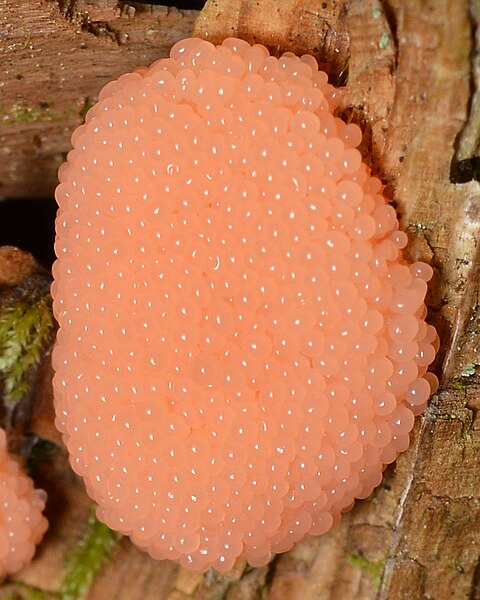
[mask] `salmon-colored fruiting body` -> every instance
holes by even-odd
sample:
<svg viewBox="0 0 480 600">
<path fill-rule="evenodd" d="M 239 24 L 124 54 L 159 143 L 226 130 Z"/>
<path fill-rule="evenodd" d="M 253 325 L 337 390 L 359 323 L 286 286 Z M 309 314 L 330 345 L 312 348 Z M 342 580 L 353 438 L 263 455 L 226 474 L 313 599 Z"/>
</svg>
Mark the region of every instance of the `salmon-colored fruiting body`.
<svg viewBox="0 0 480 600">
<path fill-rule="evenodd" d="M 432 270 L 426 263 L 406 264 L 401 255 L 407 236 L 399 230 L 394 208 L 385 202 L 380 181 L 372 176 L 356 148 L 361 140 L 360 128 L 332 116 L 338 94 L 311 56 L 273 58 L 264 47 L 231 38 L 218 47 L 198 39 L 186 39 L 172 47 L 171 56 L 108 84 L 72 139 L 74 148 L 59 173 L 54 307 L 60 328 L 54 354 L 56 415 L 75 470 L 82 476 L 104 522 L 126 534 L 155 558 L 169 558 L 192 570 L 229 569 L 241 558 L 256 566 L 308 536 L 325 533 L 356 498 L 366 497 L 381 481 L 383 467 L 408 447 L 414 416 L 423 410 L 437 379 L 426 372 L 435 355 L 437 337 L 434 328 L 426 324 L 424 298 Z"/>
<path fill-rule="evenodd" d="M 41 490 L 36 490 L 31 479 L 22 471 L 18 463 L 8 453 L 5 431 L 0 428 L 0 583 L 7 574 L 16 573 L 32 559 L 35 552 L 35 547 L 39 543 L 48 527 L 48 523 L 42 513 L 45 506 L 45 493 Z"/>
</svg>

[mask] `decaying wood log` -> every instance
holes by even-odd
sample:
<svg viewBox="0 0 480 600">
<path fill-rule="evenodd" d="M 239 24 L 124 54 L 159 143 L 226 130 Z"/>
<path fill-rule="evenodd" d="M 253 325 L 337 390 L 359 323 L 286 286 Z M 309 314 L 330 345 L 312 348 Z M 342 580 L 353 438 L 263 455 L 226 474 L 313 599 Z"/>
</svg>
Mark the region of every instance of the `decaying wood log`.
<svg viewBox="0 0 480 600">
<path fill-rule="evenodd" d="M 224 576 L 190 574 L 168 563 L 152 561 L 124 539 L 87 596 L 92 600 L 108 598 L 187 600 L 319 599 L 412 600 L 480 599 L 480 413 L 479 352 L 480 336 L 480 185 L 465 175 L 461 184 L 450 181 L 452 165 L 474 158 L 479 137 L 478 98 L 479 67 L 475 52 L 478 7 L 467 0 L 362 0 L 284 0 L 209 0 L 195 25 L 195 34 L 217 42 L 230 34 L 264 44 L 277 54 L 287 50 L 314 54 L 336 82 L 347 82 L 340 114 L 360 124 L 365 133 L 362 150 L 373 170 L 384 180 L 410 239 L 409 258 L 429 262 L 435 271 L 428 298 L 429 318 L 441 334 L 442 348 L 435 365 L 442 386 L 424 416 L 417 420 L 410 449 L 386 470 L 384 481 L 369 499 L 358 503 L 333 532 L 298 545 L 262 569 L 239 568 Z M 0 83 L 2 162 L 0 166 L 0 196 L 50 195 L 55 185 L 55 169 L 69 148 L 69 134 L 105 82 L 124 71 L 164 55 L 172 42 L 192 32 L 195 13 L 107 0 L 12 3 L 0 0 L 1 56 L 7 72 Z M 77 478 L 69 471 L 65 454 L 60 450 L 40 466 L 39 479 L 52 495 L 51 530 L 34 561 L 0 591 L 0 600 L 13 590 L 22 596 L 24 583 L 50 592 L 58 589 L 65 554 L 80 534 L 90 505 Z M 51 438 L 47 406 L 50 398 L 48 356 L 41 372 L 29 431 Z"/>
</svg>

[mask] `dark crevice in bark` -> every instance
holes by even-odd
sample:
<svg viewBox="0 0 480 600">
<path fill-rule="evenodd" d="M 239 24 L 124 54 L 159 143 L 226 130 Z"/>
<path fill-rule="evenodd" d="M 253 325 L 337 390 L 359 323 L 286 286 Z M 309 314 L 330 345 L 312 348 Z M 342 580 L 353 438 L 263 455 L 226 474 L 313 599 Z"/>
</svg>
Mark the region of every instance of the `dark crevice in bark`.
<svg viewBox="0 0 480 600">
<path fill-rule="evenodd" d="M 31 252 L 44 267 L 50 268 L 55 258 L 53 248 L 55 239 L 54 222 L 58 206 L 53 198 L 24 199 L 14 198 L 6 198 L 0 202 L 0 233 L 1 245 L 15 246 Z"/>
<path fill-rule="evenodd" d="M 387 21 L 394 44 L 395 49 L 394 60 L 394 70 L 396 70 L 398 62 L 399 43 L 397 29 L 397 19 L 395 11 L 388 0 L 382 0 L 381 4 Z"/>
<path fill-rule="evenodd" d="M 480 239 L 477 243 L 476 250 L 472 264 L 473 266 L 469 273 L 457 311 L 451 334 L 450 342 L 441 367 L 439 379 L 442 386 L 448 385 L 454 373 L 457 366 L 457 361 L 460 357 L 457 350 L 462 345 L 462 341 L 468 328 L 469 324 L 475 322 L 472 318 L 477 307 L 478 290 L 480 273 Z"/>
<path fill-rule="evenodd" d="M 121 40 L 117 31 L 111 26 L 109 22 L 103 21 L 90 21 L 88 18 L 82 26 L 83 30 L 96 36 L 97 37 L 105 37 L 111 39 L 114 43 L 120 44 Z"/>
<path fill-rule="evenodd" d="M 480 555 L 474 572 L 472 581 L 472 585 L 468 600 L 480 600 Z"/>
<path fill-rule="evenodd" d="M 92 20 L 88 11 L 86 10 L 82 10 L 78 5 L 77 0 L 58 0 L 58 3 L 60 11 L 65 17 L 69 21 L 80 27 L 84 31 L 90 33 L 96 37 L 101 38 L 108 38 L 119 45 L 122 41 L 118 39 L 118 34 L 108 21 Z"/>
<path fill-rule="evenodd" d="M 472 158 L 464 159 L 459 161 L 453 160 L 451 165 L 450 180 L 452 183 L 461 184 L 467 183 L 475 180 L 480 182 L 480 157 L 470 157 Z"/>
<path fill-rule="evenodd" d="M 93 35 L 98 38 L 105 38 L 109 39 L 118 45 L 123 45 L 128 39 L 127 35 L 117 30 L 110 21 L 94 19 L 90 14 L 88 4 L 81 3 L 77 0 L 57 0 L 60 11 L 65 17 L 69 21 L 80 27 L 84 31 Z M 119 15 L 131 17 L 135 15 L 136 12 L 141 13 L 147 12 L 157 5 L 164 6 L 168 10 L 177 8 L 180 12 L 187 10 L 200 10 L 205 4 L 205 0 L 169 0 L 136 2 L 129 2 L 122 0 L 118 0 L 116 4 L 109 7 L 113 10 L 118 9 Z"/>
<path fill-rule="evenodd" d="M 281 556 L 277 554 L 270 562 L 267 567 L 267 572 L 265 576 L 265 581 L 264 588 L 266 591 L 270 590 L 274 580 L 276 573 L 280 557 Z"/>
<path fill-rule="evenodd" d="M 480 17 L 480 9 L 476 0 L 470 0 L 469 11 L 471 43 L 470 61 L 470 92 L 467 110 L 467 118 L 456 138 L 454 145 L 455 150 L 450 169 L 450 182 L 460 184 L 475 180 L 480 181 L 480 47 L 479 23 Z"/>
</svg>

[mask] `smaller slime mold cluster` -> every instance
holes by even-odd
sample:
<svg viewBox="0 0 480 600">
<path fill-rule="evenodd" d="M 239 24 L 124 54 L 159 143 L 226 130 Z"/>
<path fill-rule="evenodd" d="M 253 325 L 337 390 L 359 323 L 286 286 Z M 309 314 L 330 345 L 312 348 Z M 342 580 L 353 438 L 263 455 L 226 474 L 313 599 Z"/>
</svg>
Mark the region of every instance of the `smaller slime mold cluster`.
<svg viewBox="0 0 480 600">
<path fill-rule="evenodd" d="M 274 58 L 261 46 L 230 38 L 217 47 L 197 38 L 175 44 L 169 57 L 109 83 L 72 137 L 73 148 L 59 173 L 54 308 L 60 327 L 53 356 L 57 424 L 67 445 L 74 470 L 84 478 L 89 495 L 98 503 L 98 517 L 159 559 L 169 558 L 192 570 L 229 569 L 241 558 L 256 566 L 267 564 L 272 552 L 284 552 L 299 540 L 328 531 L 356 498 L 365 498 L 381 481 L 383 468 L 409 446 L 409 432 L 437 383 L 427 371 L 438 345 L 435 329 L 426 323 L 424 300 L 432 270 L 426 263 L 407 264 L 401 253 L 408 240 L 383 195 L 381 182 L 370 174 L 359 153 L 360 129 L 333 116 L 339 96 L 311 56 Z"/>
<path fill-rule="evenodd" d="M 42 513 L 45 506 L 45 493 L 41 490 L 36 490 L 31 479 L 23 473 L 19 465 L 8 453 L 5 430 L 0 429 L 0 582 L 6 575 L 17 572 L 31 560 L 35 552 L 35 546 L 39 543 L 48 527 L 48 523 Z"/>
</svg>

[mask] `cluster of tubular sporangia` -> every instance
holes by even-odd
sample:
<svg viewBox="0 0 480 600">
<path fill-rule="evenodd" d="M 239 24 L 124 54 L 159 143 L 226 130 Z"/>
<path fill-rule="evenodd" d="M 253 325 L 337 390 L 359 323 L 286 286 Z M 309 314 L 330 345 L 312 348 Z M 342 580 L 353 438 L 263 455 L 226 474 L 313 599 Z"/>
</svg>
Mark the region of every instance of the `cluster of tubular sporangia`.
<svg viewBox="0 0 480 600">
<path fill-rule="evenodd" d="M 437 383 L 428 371 L 438 344 L 435 328 L 426 324 L 424 300 L 432 269 L 424 263 L 407 264 L 401 252 L 408 240 L 400 230 L 395 211 L 384 199 L 382 183 L 371 175 L 357 148 L 361 140 L 361 129 L 332 115 L 339 96 L 311 56 L 270 56 L 265 47 L 230 38 L 218 47 L 196 38 L 176 43 L 169 57 L 109 83 L 72 137 L 73 148 L 59 173 L 54 308 L 60 327 L 53 356 L 56 421 L 69 451 L 72 467 L 84 480 L 102 521 L 125 534 L 156 558 L 171 558 L 190 570 L 229 569 L 241 558 L 256 566 L 267 564 L 272 552 L 284 552 L 299 540 L 328 531 L 356 498 L 365 498 L 381 481 L 383 468 L 409 446 L 409 432 Z"/>
</svg>

